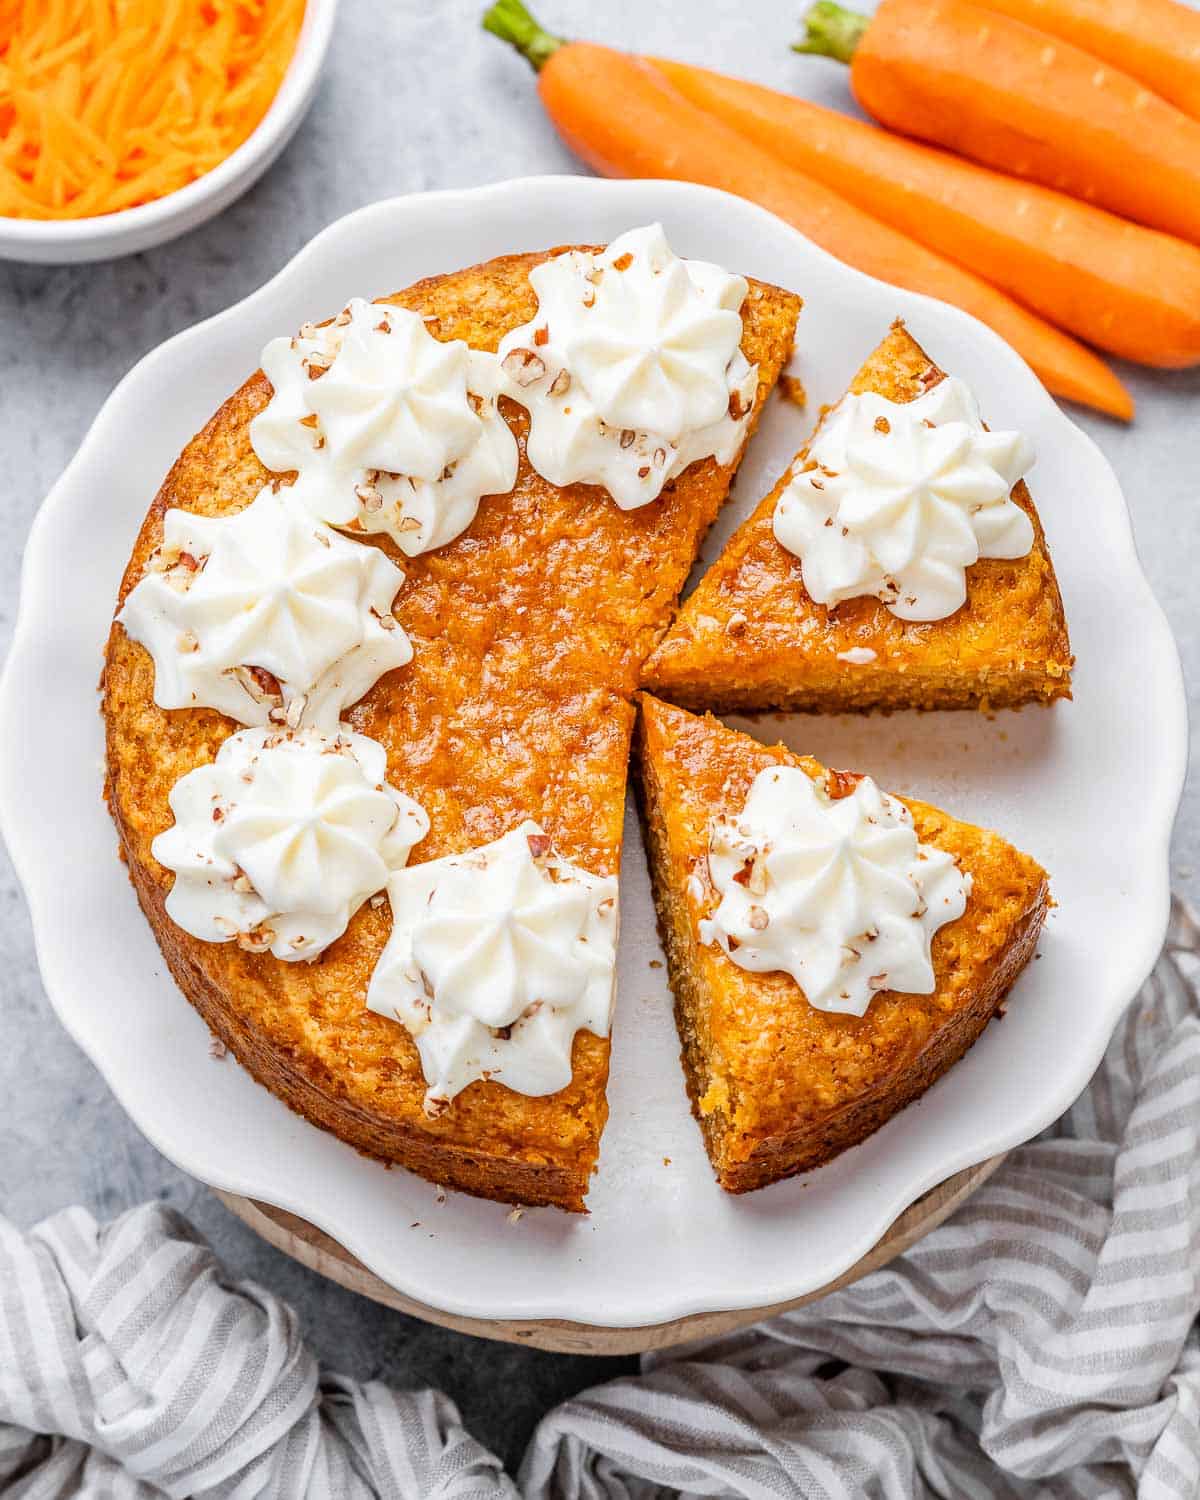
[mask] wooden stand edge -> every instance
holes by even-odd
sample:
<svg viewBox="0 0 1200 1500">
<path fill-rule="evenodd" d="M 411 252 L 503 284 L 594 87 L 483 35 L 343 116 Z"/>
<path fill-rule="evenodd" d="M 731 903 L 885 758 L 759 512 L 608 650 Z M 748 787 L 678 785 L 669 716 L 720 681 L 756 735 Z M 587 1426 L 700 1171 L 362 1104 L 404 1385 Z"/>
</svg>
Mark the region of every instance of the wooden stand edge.
<svg viewBox="0 0 1200 1500">
<path fill-rule="evenodd" d="M 299 1217 L 258 1201 L 219 1191 L 217 1195 L 232 1212 L 271 1245 L 339 1285 L 393 1309 L 461 1333 L 565 1353 L 614 1356 L 665 1348 L 688 1340 L 715 1336 L 816 1300 L 880 1268 L 935 1228 L 991 1176 L 1005 1158 L 1003 1153 L 958 1173 L 917 1200 L 895 1220 L 874 1247 L 848 1270 L 825 1286 L 792 1301 L 747 1309 L 696 1314 L 658 1324 L 629 1328 L 602 1327 L 564 1320 L 495 1320 L 460 1317 L 412 1299 L 380 1279 L 332 1238 Z"/>
</svg>

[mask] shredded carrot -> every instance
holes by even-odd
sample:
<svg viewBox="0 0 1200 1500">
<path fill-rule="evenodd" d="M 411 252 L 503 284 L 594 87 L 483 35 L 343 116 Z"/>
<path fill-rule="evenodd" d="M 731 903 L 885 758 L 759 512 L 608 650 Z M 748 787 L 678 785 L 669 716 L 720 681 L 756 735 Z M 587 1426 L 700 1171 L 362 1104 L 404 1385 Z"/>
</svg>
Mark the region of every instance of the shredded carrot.
<svg viewBox="0 0 1200 1500">
<path fill-rule="evenodd" d="M 212 170 L 250 135 L 266 113 L 290 64 L 303 17 L 305 0 L 0 0 L 0 216 L 63 220 L 112 213 L 171 193 Z"/>
</svg>

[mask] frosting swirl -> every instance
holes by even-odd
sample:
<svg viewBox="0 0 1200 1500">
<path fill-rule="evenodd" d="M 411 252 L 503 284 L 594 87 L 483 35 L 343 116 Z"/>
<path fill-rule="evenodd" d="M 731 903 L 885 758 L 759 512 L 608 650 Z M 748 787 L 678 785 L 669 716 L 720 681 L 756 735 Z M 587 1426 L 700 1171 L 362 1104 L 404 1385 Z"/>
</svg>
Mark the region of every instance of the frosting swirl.
<svg viewBox="0 0 1200 1500">
<path fill-rule="evenodd" d="M 601 484 L 623 510 L 656 500 L 666 483 L 698 459 L 714 456 L 720 464 L 732 463 L 742 444 L 755 397 L 758 374 L 741 353 L 741 307 L 748 290 L 746 280 L 705 262 L 680 259 L 671 249 L 660 224 L 627 231 L 600 253 L 567 252 L 542 263 L 529 274 L 539 305 L 534 319 L 506 335 L 498 348 L 507 393 L 531 414 L 526 454 L 536 471 L 554 485 Z"/>
<path fill-rule="evenodd" d="M 546 1095 L 564 1088 L 572 1080 L 572 1041 L 579 1028 L 608 1035 L 614 978 L 618 885 L 615 877 L 599 877 L 558 857 L 538 823 L 527 821 L 494 842 L 467 852 L 414 866 L 393 875 L 387 887 L 393 915 L 393 931 L 371 979 L 367 1007 L 404 1025 L 416 1042 L 428 1088 L 425 1101 L 426 1113 L 435 1114 L 474 1079 L 493 1079 L 525 1095 Z"/>
<path fill-rule="evenodd" d="M 174 923 L 206 942 L 236 941 L 240 947 L 290 961 L 314 959 L 341 934 L 362 902 L 384 887 L 390 874 L 404 866 L 412 847 L 428 832 L 428 818 L 419 804 L 386 783 L 386 753 L 381 745 L 342 726 L 336 734 L 248 729 L 226 738 L 213 763 L 195 768 L 174 785 L 169 798 L 175 824 L 153 840 L 153 856 L 177 876 L 165 906 Z"/>
<path fill-rule="evenodd" d="M 701 943 L 717 943 L 736 964 L 751 972 L 783 971 L 792 976 L 813 1008 L 823 1011 L 863 1016 L 874 993 L 886 989 L 925 995 L 935 990 L 930 941 L 937 929 L 963 915 L 972 880 L 945 851 L 919 842 L 908 809 L 864 776 L 847 792 L 831 773 L 824 786 L 796 767 L 776 766 L 762 769 L 752 784 L 740 816 L 715 820 L 710 831 L 708 874 L 720 904 L 698 925 Z"/>
<path fill-rule="evenodd" d="M 385 533 L 410 557 L 446 544 L 471 525 L 483 495 L 507 493 L 515 484 L 518 460 L 515 439 L 495 405 L 501 382 L 495 356 L 469 349 L 463 340 L 441 341 L 431 336 L 423 319 L 409 310 L 354 299 L 329 325 L 305 325 L 298 337 L 274 339 L 263 351 L 262 366 L 275 391 L 268 405 L 250 424 L 251 444 L 263 465 L 278 472 L 297 471 L 292 495 L 316 517 L 333 525 L 369 533 Z"/>
<path fill-rule="evenodd" d="M 173 509 L 164 518 L 163 542 L 117 616 L 129 635 L 148 649 L 155 662 L 155 702 L 162 708 L 210 707 L 248 726 L 274 722 L 335 728 L 344 710 L 367 692 L 381 675 L 412 660 L 412 646 L 390 611 L 405 575 L 377 548 L 349 541 L 290 504 L 286 493 L 267 487 L 241 513 L 216 519 Z"/>
<path fill-rule="evenodd" d="M 803 468 L 794 474 L 775 506 L 773 528 L 779 543 L 801 559 L 804 584 L 813 601 L 828 606 L 858 596 L 875 596 L 900 619 L 925 622 L 950 616 L 966 602 L 966 568 L 982 558 L 1016 559 L 1029 553 L 1035 536 L 1029 516 L 1011 498 L 1012 488 L 1035 461 L 1031 443 L 1018 431 L 990 432 L 984 426 L 973 394 L 963 382 L 948 376 L 912 402 L 896 403 L 874 393 L 848 394 L 826 416 L 813 441 Z"/>
</svg>

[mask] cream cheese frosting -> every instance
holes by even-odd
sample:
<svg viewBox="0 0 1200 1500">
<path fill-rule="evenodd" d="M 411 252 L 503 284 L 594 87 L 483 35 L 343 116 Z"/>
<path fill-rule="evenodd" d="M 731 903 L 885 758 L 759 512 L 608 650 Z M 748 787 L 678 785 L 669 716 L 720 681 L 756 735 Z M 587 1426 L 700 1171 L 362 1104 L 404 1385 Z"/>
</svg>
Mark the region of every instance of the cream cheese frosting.
<svg viewBox="0 0 1200 1500">
<path fill-rule="evenodd" d="M 581 1028 L 606 1037 L 610 1027 L 617 932 L 617 879 L 591 873 L 559 857 L 539 824 L 528 821 L 487 845 L 396 872 L 387 883 L 394 928 L 371 979 L 366 1003 L 372 1011 L 403 1024 L 415 1040 L 427 1085 L 425 1111 L 433 1116 L 474 1079 L 493 1079 L 522 1094 L 539 1096 L 557 1092 L 571 1081 L 573 1038 Z"/>
<path fill-rule="evenodd" d="M 377 548 L 350 541 L 290 504 L 285 493 L 268 486 L 241 512 L 216 519 L 174 509 L 164 517 L 163 542 L 117 616 L 130 636 L 148 649 L 155 663 L 154 701 L 163 708 L 209 707 L 252 727 L 274 722 L 334 729 L 345 709 L 365 694 L 383 674 L 412 660 L 412 645 L 391 610 L 405 575 Z"/>
<path fill-rule="evenodd" d="M 506 335 L 498 348 L 507 394 L 527 408 L 531 420 L 526 453 L 536 471 L 556 486 L 584 483 L 604 486 L 621 509 L 632 509 L 656 500 L 666 483 L 695 461 L 712 455 L 721 465 L 732 463 L 743 444 L 756 393 L 757 373 L 741 353 L 741 308 L 748 291 L 746 280 L 705 262 L 681 259 L 671 249 L 660 224 L 629 230 L 599 253 L 569 251 L 545 261 L 529 274 L 539 305 L 534 319 Z"/>
<path fill-rule="evenodd" d="M 298 337 L 274 339 L 263 351 L 262 366 L 274 389 L 270 402 L 250 424 L 251 443 L 262 464 L 277 472 L 296 471 L 292 497 L 322 522 L 367 533 L 385 533 L 410 557 L 447 544 L 471 525 L 483 495 L 508 493 L 515 483 L 518 463 L 516 443 L 495 402 L 501 385 L 496 356 L 470 349 L 463 340 L 441 341 L 431 335 L 422 318 L 409 310 L 354 299 L 329 325 L 305 325 Z"/>
<path fill-rule="evenodd" d="M 794 474 L 775 506 L 773 525 L 777 541 L 801 560 L 804 585 L 814 602 L 830 606 L 854 597 L 874 596 L 901 620 L 932 621 L 953 615 L 966 601 L 966 569 L 981 558 L 1015 559 L 1027 555 L 1035 539 L 1030 517 L 1010 498 L 1013 487 L 1034 463 L 1032 444 L 1018 431 L 987 431 L 970 388 L 954 377 L 945 377 L 915 400 L 898 404 L 874 393 L 848 394 L 827 414 L 812 443 L 804 467 Z"/>
<path fill-rule="evenodd" d="M 972 880 L 945 851 L 919 842 L 908 808 L 863 776 L 849 792 L 832 780 L 818 783 L 797 767 L 774 766 L 757 774 L 739 816 L 714 820 L 710 833 L 707 873 L 720 904 L 698 925 L 701 943 L 717 943 L 736 964 L 750 972 L 788 972 L 817 1010 L 863 1016 L 875 992 L 886 989 L 922 995 L 935 991 L 930 942 L 939 928 L 963 915 Z"/>
<path fill-rule="evenodd" d="M 312 960 L 345 931 L 352 914 L 405 864 L 411 849 L 428 832 L 428 818 L 419 804 L 387 783 L 386 753 L 380 744 L 343 727 L 336 734 L 251 728 L 225 739 L 213 762 L 196 768 L 174 784 L 169 801 L 176 823 L 153 840 L 153 856 L 177 877 L 165 903 L 168 915 L 182 929 L 205 942 L 229 942 L 288 961 Z"/>
</svg>

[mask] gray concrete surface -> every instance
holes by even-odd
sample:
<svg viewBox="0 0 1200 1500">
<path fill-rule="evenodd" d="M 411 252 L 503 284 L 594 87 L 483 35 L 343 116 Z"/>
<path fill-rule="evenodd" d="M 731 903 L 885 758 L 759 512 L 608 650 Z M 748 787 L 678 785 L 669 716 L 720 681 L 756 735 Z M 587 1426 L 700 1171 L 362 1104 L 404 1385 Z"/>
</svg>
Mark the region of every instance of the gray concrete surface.
<svg viewBox="0 0 1200 1500">
<path fill-rule="evenodd" d="M 284 156 L 257 188 L 212 224 L 152 253 L 100 266 L 62 269 L 0 266 L 0 319 L 6 361 L 0 384 L 0 651 L 6 648 L 15 615 L 19 556 L 33 515 L 112 386 L 139 357 L 170 335 L 252 291 L 328 221 L 379 197 L 435 187 L 473 185 L 527 173 L 577 170 L 539 108 L 528 68 L 477 27 L 482 0 L 344 0 L 327 72 L 311 115 Z M 409 1387 L 434 1382 L 454 1396 L 478 1436 L 515 1461 L 540 1413 L 570 1391 L 627 1368 L 630 1362 L 573 1359 L 466 1339 L 397 1316 L 340 1291 L 259 1243 L 206 1191 L 157 1154 L 127 1121 L 100 1078 L 57 1025 L 41 990 L 23 897 L 6 862 L 0 868 L 0 1099 L 0 1208 L 21 1226 L 77 1200 L 106 1218 L 148 1197 L 160 1197 L 189 1213 L 237 1272 L 254 1276 L 293 1300 L 321 1357 L 352 1374 Z M 1178 636 L 1193 706 L 1200 681 L 1200 373 L 1126 372 L 1141 409 L 1131 429 L 1073 413 L 1102 446 L 1125 485 L 1144 565 Z M 796 8 L 763 1 L 679 0 L 657 6 L 626 0 L 591 7 L 580 0 L 538 0 L 551 28 L 706 63 L 845 106 L 850 99 L 838 65 L 790 55 Z M 1194 775 L 1177 827 L 1173 866 L 1178 889 L 1200 899 L 1200 797 Z"/>
</svg>

